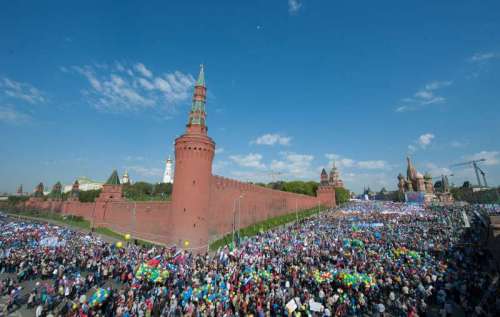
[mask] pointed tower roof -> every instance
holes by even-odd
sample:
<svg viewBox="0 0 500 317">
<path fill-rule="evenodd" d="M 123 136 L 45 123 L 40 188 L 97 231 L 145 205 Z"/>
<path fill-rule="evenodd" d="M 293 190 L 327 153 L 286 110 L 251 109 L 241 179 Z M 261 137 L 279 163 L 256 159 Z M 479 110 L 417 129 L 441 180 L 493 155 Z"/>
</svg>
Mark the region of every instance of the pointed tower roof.
<svg viewBox="0 0 500 317">
<path fill-rule="evenodd" d="M 327 173 L 325 169 L 326 168 L 323 168 L 321 174 L 322 175 L 327 175 Z"/>
<path fill-rule="evenodd" d="M 196 82 L 196 86 L 203 86 L 204 88 L 205 84 L 204 67 L 204 66 L 202 63 L 200 66 L 200 69 L 197 81 Z"/>
<path fill-rule="evenodd" d="M 115 168 L 112 173 L 111 175 L 106 182 L 107 185 L 120 185 L 120 182 L 118 174 Z"/>
<path fill-rule="evenodd" d="M 416 170 L 413 165 L 409 156 L 407 156 L 407 176 L 408 180 L 412 180 L 416 178 Z"/>
<path fill-rule="evenodd" d="M 204 70 L 204 66 L 200 64 L 200 70 L 198 78 L 195 84 L 192 104 L 187 126 L 189 131 L 193 132 L 206 134 L 207 127 L 206 126 L 206 114 L 205 110 L 206 100 L 206 91 Z"/>
</svg>

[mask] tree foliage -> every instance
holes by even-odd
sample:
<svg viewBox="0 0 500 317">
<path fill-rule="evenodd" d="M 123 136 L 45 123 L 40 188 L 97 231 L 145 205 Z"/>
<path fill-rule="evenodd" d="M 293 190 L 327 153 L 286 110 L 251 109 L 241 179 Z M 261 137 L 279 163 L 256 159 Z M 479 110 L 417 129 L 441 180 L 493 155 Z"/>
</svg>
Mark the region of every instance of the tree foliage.
<svg viewBox="0 0 500 317">
<path fill-rule="evenodd" d="M 82 202 L 95 202 L 95 199 L 100 195 L 101 191 L 99 188 L 98 190 L 94 190 L 80 191 L 79 194 L 79 201 Z M 66 198 L 69 194 L 70 193 L 66 193 Z"/>
<path fill-rule="evenodd" d="M 316 196 L 316 192 L 319 185 L 319 183 L 312 181 L 292 181 L 288 182 L 282 181 L 277 181 L 275 182 L 271 182 L 267 184 L 261 183 L 257 183 L 256 185 L 264 187 L 287 192 L 291 192 L 301 194 L 312 196 Z"/>
<path fill-rule="evenodd" d="M 133 184 L 124 184 L 123 189 L 123 193 L 125 198 L 131 200 L 137 201 L 158 200 L 168 200 L 171 195 L 172 191 L 172 184 L 164 183 L 157 184 L 153 184 L 145 182 L 137 182 Z"/>
<path fill-rule="evenodd" d="M 350 198 L 350 191 L 344 188 L 338 187 L 336 188 L 335 189 L 335 194 L 336 204 L 339 205 L 348 202 Z"/>
<path fill-rule="evenodd" d="M 8 199 L 8 204 L 11 205 L 17 205 L 18 203 L 27 201 L 29 198 L 29 196 L 9 196 Z"/>
<path fill-rule="evenodd" d="M 500 203 L 500 188 L 494 188 L 486 190 L 476 191 L 474 192 L 472 188 L 462 187 L 457 187 L 455 188 L 451 188 L 451 192 L 453 197 L 456 201 L 465 201 L 469 203 L 489 204 L 492 203 Z"/>
</svg>

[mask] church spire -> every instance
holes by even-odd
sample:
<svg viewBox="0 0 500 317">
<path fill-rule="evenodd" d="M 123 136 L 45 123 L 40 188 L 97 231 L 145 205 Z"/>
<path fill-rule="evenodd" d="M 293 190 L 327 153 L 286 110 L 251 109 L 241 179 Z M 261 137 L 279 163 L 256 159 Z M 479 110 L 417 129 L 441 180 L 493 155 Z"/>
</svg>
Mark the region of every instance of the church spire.
<svg viewBox="0 0 500 317">
<path fill-rule="evenodd" d="M 204 66 L 200 64 L 200 71 L 194 89 L 193 100 L 188 122 L 187 126 L 188 128 L 188 132 L 195 133 L 199 133 L 206 134 L 207 127 L 206 126 L 206 114 L 205 110 L 206 98 L 206 91 L 204 70 Z"/>
</svg>

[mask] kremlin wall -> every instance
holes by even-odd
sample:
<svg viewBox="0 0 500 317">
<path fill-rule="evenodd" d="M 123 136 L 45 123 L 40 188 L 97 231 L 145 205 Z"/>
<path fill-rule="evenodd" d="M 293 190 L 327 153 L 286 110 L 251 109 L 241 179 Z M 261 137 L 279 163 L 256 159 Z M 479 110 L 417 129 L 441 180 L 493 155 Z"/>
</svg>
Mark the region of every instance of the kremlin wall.
<svg viewBox="0 0 500 317">
<path fill-rule="evenodd" d="M 173 186 L 172 201 L 161 201 L 141 202 L 129 201 L 123 198 L 119 177 L 115 170 L 104 186 L 95 203 L 83 203 L 78 201 L 78 188 L 74 187 L 74 195 L 66 201 L 56 200 L 45 201 L 36 195 L 26 202 L 24 208 L 53 211 L 69 215 L 81 216 L 90 221 L 94 227 L 103 226 L 121 233 L 129 233 L 138 238 L 168 245 L 175 245 L 199 252 L 207 250 L 209 243 L 233 231 L 233 227 L 242 228 L 270 218 L 320 206 L 335 207 L 335 183 L 321 182 L 316 197 L 274 190 L 218 176 L 212 175 L 212 164 L 215 153 L 215 143 L 208 135 L 205 106 L 206 102 L 206 90 L 203 65 L 195 85 L 192 105 L 185 133 L 175 140 L 175 181 Z"/>
</svg>

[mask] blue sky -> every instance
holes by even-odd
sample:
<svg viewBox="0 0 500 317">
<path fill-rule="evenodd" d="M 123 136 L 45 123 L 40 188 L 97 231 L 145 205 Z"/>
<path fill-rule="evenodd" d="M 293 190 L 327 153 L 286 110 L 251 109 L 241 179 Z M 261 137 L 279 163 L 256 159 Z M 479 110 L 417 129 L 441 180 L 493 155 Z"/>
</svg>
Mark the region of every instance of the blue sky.
<svg viewBox="0 0 500 317">
<path fill-rule="evenodd" d="M 183 133 L 192 94 L 192 85 L 200 63 L 206 64 L 208 126 L 218 148 L 214 164 L 214 173 L 247 181 L 269 181 L 274 178 L 318 180 L 319 171 L 335 160 L 347 187 L 358 192 L 367 184 L 373 189 L 395 188 L 397 174 L 405 169 L 405 156 L 411 153 L 420 172 L 455 173 L 451 181 L 459 184 L 473 175 L 471 169 L 449 169 L 450 164 L 474 158 L 487 158 L 483 166 L 490 184 L 500 183 L 500 106 L 500 1 L 383 1 L 375 2 L 311 0 L 280 0 L 232 1 L 211 1 L 86 1 L 79 4 L 66 1 L 12 1 L 4 3 L 0 12 L 0 132 L 2 139 L 0 150 L 0 191 L 14 191 L 20 183 L 30 192 L 40 180 L 50 187 L 56 182 L 71 183 L 78 175 L 104 181 L 115 167 L 122 173 L 127 168 L 133 180 L 159 181 L 174 138 Z"/>
</svg>

